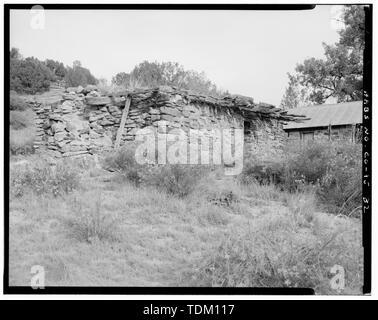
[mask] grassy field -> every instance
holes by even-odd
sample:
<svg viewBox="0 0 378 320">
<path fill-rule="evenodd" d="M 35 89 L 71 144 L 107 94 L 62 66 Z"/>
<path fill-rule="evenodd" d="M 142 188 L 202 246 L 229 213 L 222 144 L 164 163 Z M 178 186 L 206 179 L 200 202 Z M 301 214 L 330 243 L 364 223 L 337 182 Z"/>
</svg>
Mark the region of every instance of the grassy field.
<svg viewBox="0 0 378 320">
<path fill-rule="evenodd" d="M 10 260 L 9 273 L 11 286 L 30 285 L 30 270 L 33 265 L 42 265 L 46 269 L 46 286 L 262 286 L 313 287 L 318 294 L 361 294 L 362 274 L 361 220 L 332 215 L 317 211 L 313 195 L 302 193 L 291 194 L 277 190 L 272 186 L 263 186 L 255 184 L 241 185 L 236 180 L 213 176 L 198 184 L 190 195 L 180 198 L 153 187 L 145 186 L 138 187 L 121 179 L 115 179 L 107 171 L 93 167 L 80 170 L 80 186 L 72 191 L 56 195 L 46 192 L 36 194 L 32 187 L 15 196 L 11 188 L 10 211 Z M 330 287 L 331 269 L 335 264 L 341 265 L 346 271 L 345 289 L 340 292 L 335 291 Z M 14 164 L 11 168 L 11 176 L 21 170 Z M 24 157 L 29 161 L 34 157 Z"/>
</svg>

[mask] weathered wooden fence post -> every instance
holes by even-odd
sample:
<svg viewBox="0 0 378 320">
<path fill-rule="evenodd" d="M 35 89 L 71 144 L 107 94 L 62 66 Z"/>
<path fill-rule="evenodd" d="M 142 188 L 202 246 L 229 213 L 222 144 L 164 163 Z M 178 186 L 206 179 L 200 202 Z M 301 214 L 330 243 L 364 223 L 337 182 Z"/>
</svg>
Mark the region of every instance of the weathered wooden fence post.
<svg viewBox="0 0 378 320">
<path fill-rule="evenodd" d="M 356 140 L 356 124 L 352 124 L 352 142 L 353 144 Z"/>
<path fill-rule="evenodd" d="M 132 97 L 128 96 L 126 98 L 125 106 L 123 111 L 119 129 L 118 130 L 115 143 L 114 148 L 117 149 L 120 147 L 121 140 L 123 135 L 125 125 L 129 111 L 130 106 L 131 102 L 131 98 Z"/>
</svg>

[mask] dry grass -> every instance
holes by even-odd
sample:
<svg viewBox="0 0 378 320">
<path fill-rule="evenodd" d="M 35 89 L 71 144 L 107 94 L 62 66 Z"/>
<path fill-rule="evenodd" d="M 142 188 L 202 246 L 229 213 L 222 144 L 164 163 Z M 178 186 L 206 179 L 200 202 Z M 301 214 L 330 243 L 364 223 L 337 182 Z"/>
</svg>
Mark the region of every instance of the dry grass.
<svg viewBox="0 0 378 320">
<path fill-rule="evenodd" d="M 35 129 L 35 128 L 31 127 L 33 128 L 27 128 L 19 130 L 10 129 L 10 151 L 12 155 L 24 154 L 29 154 L 34 152 Z"/>
<path fill-rule="evenodd" d="M 65 193 L 71 192 L 79 187 L 80 181 L 80 173 L 76 163 L 72 161 L 66 160 L 60 162 L 54 166 L 52 166 L 45 160 L 37 158 L 34 162 L 26 164 L 22 166 L 17 166 L 12 168 L 10 176 L 10 184 L 11 194 L 17 197 L 19 197 L 26 193 L 30 192 L 41 195 L 49 193 L 55 196 Z"/>
<path fill-rule="evenodd" d="M 46 267 L 46 285 L 117 286 L 313 286 L 317 293 L 336 294 L 330 287 L 330 268 L 337 263 L 347 270 L 346 288 L 342 293 L 361 293 L 362 254 L 360 221 L 350 218 L 342 218 L 318 212 L 310 194 L 289 195 L 269 186 L 250 185 L 244 186 L 231 179 L 226 181 L 213 178 L 201 183 L 190 195 L 181 198 L 150 186 L 137 187 L 124 181 L 116 182 L 100 173 L 94 175 L 83 174 L 82 188 L 56 197 L 49 193 L 26 193 L 19 197 L 12 197 L 10 203 L 10 285 L 30 285 L 30 267 L 37 264 Z"/>
<path fill-rule="evenodd" d="M 36 129 L 34 123 L 34 113 L 29 109 L 24 110 L 16 110 L 10 112 L 10 152 L 12 155 L 23 154 L 29 154 L 34 152 L 34 143 L 36 135 Z"/>
</svg>

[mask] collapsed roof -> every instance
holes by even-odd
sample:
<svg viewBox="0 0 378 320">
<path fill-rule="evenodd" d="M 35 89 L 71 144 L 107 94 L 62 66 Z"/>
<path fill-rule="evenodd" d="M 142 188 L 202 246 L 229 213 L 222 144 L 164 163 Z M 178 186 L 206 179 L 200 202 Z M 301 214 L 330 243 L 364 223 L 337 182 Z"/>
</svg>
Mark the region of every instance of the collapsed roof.
<svg viewBox="0 0 378 320">
<path fill-rule="evenodd" d="M 307 116 L 301 115 L 290 114 L 286 111 L 266 103 L 255 103 L 253 98 L 237 95 L 231 95 L 219 98 L 201 94 L 198 94 L 191 91 L 167 86 L 160 86 L 160 87 L 149 89 L 138 89 L 130 91 L 124 91 L 96 97 L 86 96 L 86 103 L 89 105 L 104 105 L 111 104 L 119 106 L 123 106 L 127 97 L 131 97 L 132 101 L 135 100 L 140 101 L 150 99 L 160 102 L 168 101 L 171 96 L 178 95 L 184 98 L 190 103 L 207 104 L 219 108 L 224 108 L 237 109 L 246 120 L 252 120 L 257 118 L 264 119 L 274 119 L 282 121 L 298 122 L 304 120 Z"/>
</svg>

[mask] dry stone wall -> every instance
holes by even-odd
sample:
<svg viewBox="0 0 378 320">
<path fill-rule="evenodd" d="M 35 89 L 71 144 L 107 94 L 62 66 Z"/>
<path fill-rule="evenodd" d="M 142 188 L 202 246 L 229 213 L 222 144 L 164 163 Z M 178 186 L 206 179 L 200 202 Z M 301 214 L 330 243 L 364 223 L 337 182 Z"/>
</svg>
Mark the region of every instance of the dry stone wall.
<svg viewBox="0 0 378 320">
<path fill-rule="evenodd" d="M 282 149 L 286 140 L 286 134 L 283 129 L 283 126 L 282 122 L 276 120 L 266 121 L 257 120 L 250 122 L 250 127 L 245 129 L 245 152 L 252 155 L 254 159 L 257 158 L 268 160 L 278 156 L 282 151 Z"/>
<path fill-rule="evenodd" d="M 123 111 L 127 98 L 132 99 L 121 139 L 121 145 L 128 141 L 133 141 L 138 130 L 146 127 L 153 128 L 157 131 L 162 124 L 166 125 L 167 133 L 171 130 L 180 128 L 187 134 L 192 130 L 199 130 L 199 138 L 204 135 L 215 140 L 219 138 L 218 134 L 214 134 L 214 129 L 244 129 L 245 119 L 239 109 L 228 107 L 219 107 L 212 101 L 206 101 L 207 98 L 175 90 L 169 87 L 160 88 L 152 90 L 142 90 L 114 95 L 102 95 L 95 86 L 89 86 L 85 88 L 67 88 L 60 101 L 52 104 L 47 104 L 34 103 L 34 109 L 37 115 L 36 119 L 38 139 L 36 143 L 36 148 L 43 148 L 57 157 L 68 157 L 101 152 L 113 149 L 120 125 Z M 278 120 L 269 121 L 257 118 L 248 124 L 247 136 L 245 136 L 245 148 L 252 152 L 266 154 L 273 150 L 278 151 L 283 131 Z"/>
</svg>

